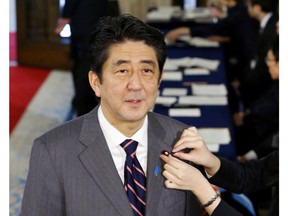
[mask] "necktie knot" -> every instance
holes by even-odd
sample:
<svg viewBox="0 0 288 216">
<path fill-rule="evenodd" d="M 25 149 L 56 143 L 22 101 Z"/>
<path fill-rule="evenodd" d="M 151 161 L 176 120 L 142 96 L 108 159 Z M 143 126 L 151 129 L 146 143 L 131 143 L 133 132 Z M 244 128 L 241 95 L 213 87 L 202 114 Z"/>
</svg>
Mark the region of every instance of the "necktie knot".
<svg viewBox="0 0 288 216">
<path fill-rule="evenodd" d="M 134 140 L 130 139 L 126 139 L 125 141 L 120 144 L 120 145 L 125 151 L 128 157 L 129 156 L 134 157 L 135 153 L 136 155 L 136 151 L 138 144 L 138 142 Z"/>
</svg>

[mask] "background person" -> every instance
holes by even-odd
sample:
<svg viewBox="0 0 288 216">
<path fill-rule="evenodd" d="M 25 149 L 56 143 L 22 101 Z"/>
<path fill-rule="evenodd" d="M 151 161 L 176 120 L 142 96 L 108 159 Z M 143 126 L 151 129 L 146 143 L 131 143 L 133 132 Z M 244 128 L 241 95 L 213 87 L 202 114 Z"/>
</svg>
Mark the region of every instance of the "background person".
<svg viewBox="0 0 288 216">
<path fill-rule="evenodd" d="M 65 4 L 62 11 L 61 16 L 58 20 L 57 25 L 55 29 L 55 33 L 58 34 L 62 31 L 66 24 L 70 25 L 71 34 L 70 41 L 70 55 L 73 61 L 73 65 L 71 70 L 72 74 L 74 89 L 75 94 L 72 101 L 72 106 L 75 111 L 77 116 L 87 113 L 93 109 L 98 103 L 92 90 L 89 85 L 88 77 L 89 67 L 89 36 L 91 31 L 93 27 L 96 22 L 100 17 L 108 15 L 108 0 L 65 0 Z"/>
</svg>

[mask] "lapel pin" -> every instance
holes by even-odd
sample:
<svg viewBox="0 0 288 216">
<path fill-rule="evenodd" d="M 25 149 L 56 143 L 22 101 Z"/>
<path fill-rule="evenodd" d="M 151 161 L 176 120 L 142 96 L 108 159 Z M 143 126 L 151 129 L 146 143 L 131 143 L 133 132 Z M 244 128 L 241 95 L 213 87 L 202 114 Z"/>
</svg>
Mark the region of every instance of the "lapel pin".
<svg viewBox="0 0 288 216">
<path fill-rule="evenodd" d="M 159 165 L 156 165 L 155 169 L 154 170 L 155 177 L 156 175 L 157 177 L 160 170 Z"/>
</svg>

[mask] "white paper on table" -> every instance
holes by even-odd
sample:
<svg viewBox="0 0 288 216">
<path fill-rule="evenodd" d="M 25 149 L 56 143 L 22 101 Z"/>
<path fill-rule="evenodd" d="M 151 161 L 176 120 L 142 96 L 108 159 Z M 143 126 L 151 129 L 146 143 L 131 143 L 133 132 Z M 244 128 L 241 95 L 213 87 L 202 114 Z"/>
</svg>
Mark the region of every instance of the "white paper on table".
<svg viewBox="0 0 288 216">
<path fill-rule="evenodd" d="M 220 144 L 216 143 L 206 143 L 207 148 L 212 152 L 219 152 Z"/>
<path fill-rule="evenodd" d="M 226 96 L 180 96 L 178 99 L 178 104 L 185 105 L 226 105 L 228 104 L 228 100 Z"/>
<path fill-rule="evenodd" d="M 174 117 L 199 117 L 201 116 L 201 112 L 199 108 L 170 108 L 169 111 L 169 116 Z"/>
<path fill-rule="evenodd" d="M 168 71 L 178 70 L 179 66 L 173 62 L 166 61 L 164 65 L 164 71 L 165 71 L 169 70 Z"/>
<path fill-rule="evenodd" d="M 218 66 L 219 66 L 220 62 L 219 60 L 213 60 L 201 58 L 195 57 L 193 58 L 192 58 L 190 62 L 191 66 L 189 67 L 194 66 L 196 66 L 206 68 L 210 70 L 217 70 Z"/>
<path fill-rule="evenodd" d="M 172 14 L 160 12 L 156 11 L 153 11 L 147 14 L 147 20 L 150 21 L 168 21 L 172 18 Z"/>
<path fill-rule="evenodd" d="M 189 19 L 187 20 L 192 19 L 203 18 L 207 18 L 211 16 L 211 13 L 209 9 L 207 8 L 203 8 L 199 7 L 197 8 L 188 10 L 184 10 L 184 16 L 183 14 L 184 19 Z"/>
<path fill-rule="evenodd" d="M 176 39 L 184 42 L 185 42 L 190 45 L 192 46 L 201 47 L 219 47 L 219 42 L 213 41 L 211 41 L 205 38 L 199 37 L 192 37 L 189 35 L 183 35 L 185 36 L 181 36 Z"/>
<path fill-rule="evenodd" d="M 193 45 L 197 47 L 219 47 L 219 42 L 213 41 L 211 41 L 207 39 L 199 37 L 192 37 L 189 42 L 190 45 Z"/>
<path fill-rule="evenodd" d="M 150 11 L 152 12 L 147 13 L 147 18 L 146 16 L 147 21 L 169 21 L 172 17 L 173 11 L 168 11 L 170 12 L 166 11 L 156 10 L 154 11 Z"/>
<path fill-rule="evenodd" d="M 227 95 L 227 89 L 225 85 L 223 84 L 192 84 L 191 86 L 192 90 L 192 94 L 195 95 L 209 95 L 214 96 L 212 95 L 219 96 L 223 96 Z"/>
<path fill-rule="evenodd" d="M 204 68 L 185 68 L 184 71 L 184 75 L 210 75 L 210 71 L 208 69 Z"/>
<path fill-rule="evenodd" d="M 196 130 L 198 131 L 198 133 L 202 136 L 206 144 L 213 143 L 225 144 L 229 144 L 231 140 L 230 132 L 228 128 L 200 128 Z"/>
<path fill-rule="evenodd" d="M 178 6 L 161 6 L 156 9 L 158 10 L 154 10 L 148 13 L 147 12 L 146 20 L 149 21 L 169 21 L 173 16 L 181 11 L 181 8 Z"/>
<path fill-rule="evenodd" d="M 154 103 L 159 104 L 160 104 L 164 105 L 169 106 L 176 102 L 177 101 L 177 97 L 165 97 L 159 96 L 156 98 L 156 102 Z"/>
<path fill-rule="evenodd" d="M 184 57 L 180 58 L 167 58 L 165 65 L 167 62 L 168 66 L 169 64 L 176 65 L 179 67 L 189 67 L 193 66 L 191 64 L 191 59 L 193 58 L 189 57 Z"/>
<path fill-rule="evenodd" d="M 163 75 L 162 80 L 171 81 L 181 81 L 183 79 L 183 75 L 181 71 L 167 71 L 163 73 Z"/>
<path fill-rule="evenodd" d="M 180 96 L 187 95 L 188 91 L 188 89 L 186 88 L 164 88 L 162 91 L 162 96 Z"/>
</svg>

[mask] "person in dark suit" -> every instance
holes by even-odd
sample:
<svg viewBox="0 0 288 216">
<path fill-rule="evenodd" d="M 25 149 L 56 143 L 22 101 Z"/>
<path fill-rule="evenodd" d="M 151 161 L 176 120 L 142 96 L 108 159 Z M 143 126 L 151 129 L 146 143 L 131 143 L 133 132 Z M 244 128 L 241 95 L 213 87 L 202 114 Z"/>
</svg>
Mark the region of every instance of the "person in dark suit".
<svg viewBox="0 0 288 216">
<path fill-rule="evenodd" d="M 72 106 L 74 109 L 77 116 L 79 116 L 89 112 L 99 103 L 95 98 L 94 93 L 89 86 L 88 76 L 89 68 L 89 55 L 88 51 L 89 47 L 89 32 L 91 32 L 92 28 L 95 23 L 100 17 L 108 15 L 108 0 L 66 0 L 62 12 L 61 16 L 58 20 L 57 27 L 56 25 L 55 33 L 60 34 L 66 24 L 70 25 L 71 34 L 70 41 L 70 54 L 73 61 L 72 71 L 72 75 L 75 95 L 72 101 Z"/>
<path fill-rule="evenodd" d="M 234 162 L 224 158 L 219 158 L 209 151 L 201 135 L 197 132 L 196 128 L 185 130 L 185 131 L 172 150 L 172 156 L 160 156 L 166 163 L 164 166 L 165 170 L 162 174 L 169 180 L 165 182 L 169 188 L 182 189 L 195 191 L 198 187 L 194 186 L 196 181 L 199 184 L 203 185 L 205 181 L 200 181 L 199 173 L 190 165 L 186 162 L 192 162 L 196 166 L 203 166 L 204 170 L 203 174 L 206 175 L 210 183 L 221 187 L 233 192 L 238 193 L 257 191 L 264 188 L 275 187 L 276 191 L 270 210 L 269 215 L 279 215 L 279 151 L 275 150 L 265 157 L 259 160 L 252 160 L 244 163 L 238 162 Z M 202 193 L 198 191 L 201 195 L 206 193 L 207 184 L 203 189 Z M 223 215 L 231 215 L 227 213 Z M 194 179 L 196 175 L 198 177 Z"/>
<path fill-rule="evenodd" d="M 118 17 L 104 17 L 99 19 L 92 31 L 90 46 L 90 61 L 89 82 L 96 96 L 100 98 L 100 104 L 87 114 L 83 115 L 55 128 L 36 139 L 32 148 L 28 176 L 23 196 L 21 216 L 38 216 L 83 215 L 88 216 L 101 215 L 114 216 L 118 215 L 132 216 L 135 209 L 130 203 L 125 190 L 131 190 L 129 186 L 124 187 L 126 177 L 124 175 L 126 153 L 120 145 L 125 139 L 132 139 L 138 142 L 138 148 L 134 151 L 133 158 L 138 158 L 140 164 L 146 177 L 146 185 L 141 186 L 147 191 L 145 199 L 140 202 L 145 204 L 145 213 L 136 215 L 155 215 L 159 216 L 190 215 L 196 216 L 201 214 L 201 209 L 197 200 L 191 192 L 169 190 L 164 187 L 164 179 L 161 173 L 161 161 L 159 156 L 164 149 L 171 150 L 176 141 L 187 125 L 166 116 L 150 112 L 156 100 L 166 58 L 166 46 L 163 35 L 160 31 L 129 15 L 122 15 Z"/>
<path fill-rule="evenodd" d="M 266 152 L 273 149 L 269 147 L 272 142 L 271 140 L 275 134 L 279 132 L 279 37 L 277 37 L 270 46 L 270 47 L 266 55 L 266 63 L 268 68 L 268 72 L 270 76 L 272 81 L 270 85 L 262 95 L 247 109 L 242 121 L 244 122 L 236 128 L 236 140 L 237 154 L 240 155 L 246 154 L 249 150 L 254 149 L 259 153 L 259 156 L 261 156 L 261 151 Z M 247 158 L 256 159 L 257 157 L 251 158 L 251 152 L 249 152 Z"/>
<path fill-rule="evenodd" d="M 261 96 L 271 84 L 272 80 L 269 74 L 267 64 L 266 66 L 265 59 L 266 55 L 273 41 L 277 36 L 276 28 L 276 24 L 278 21 L 278 14 L 273 12 L 275 7 L 276 2 L 271 0 L 247 0 L 248 10 L 250 16 L 258 21 L 260 25 L 257 40 L 256 54 L 254 58 L 251 62 L 250 68 L 247 68 L 240 82 L 240 94 L 245 108 L 250 108 L 251 104 Z"/>
</svg>

